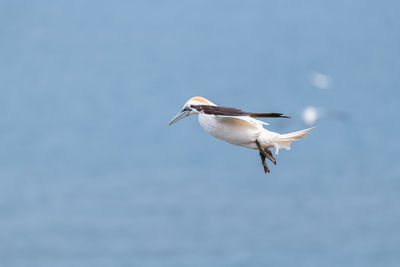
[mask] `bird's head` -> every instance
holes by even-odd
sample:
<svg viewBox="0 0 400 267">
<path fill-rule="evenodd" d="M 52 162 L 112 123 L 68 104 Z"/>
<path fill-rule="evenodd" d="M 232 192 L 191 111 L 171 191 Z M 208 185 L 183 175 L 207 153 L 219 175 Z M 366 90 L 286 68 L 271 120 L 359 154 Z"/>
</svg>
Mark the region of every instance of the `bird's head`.
<svg viewBox="0 0 400 267">
<path fill-rule="evenodd" d="M 177 113 L 169 123 L 169 126 L 175 123 L 179 120 L 183 118 L 194 114 L 198 114 L 199 112 L 194 108 L 191 106 L 200 105 L 211 105 L 215 106 L 215 104 L 208 100 L 202 97 L 196 96 L 197 97 L 193 97 L 186 102 L 183 106 L 181 110 Z"/>
</svg>

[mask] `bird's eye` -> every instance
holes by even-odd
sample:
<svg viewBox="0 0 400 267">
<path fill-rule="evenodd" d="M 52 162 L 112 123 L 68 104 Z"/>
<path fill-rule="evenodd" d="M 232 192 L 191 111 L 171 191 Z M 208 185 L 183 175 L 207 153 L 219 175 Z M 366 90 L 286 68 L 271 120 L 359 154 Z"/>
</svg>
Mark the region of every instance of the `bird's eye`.
<svg viewBox="0 0 400 267">
<path fill-rule="evenodd" d="M 182 110 L 185 111 L 189 111 L 190 110 L 189 107 L 186 107 Z"/>
</svg>

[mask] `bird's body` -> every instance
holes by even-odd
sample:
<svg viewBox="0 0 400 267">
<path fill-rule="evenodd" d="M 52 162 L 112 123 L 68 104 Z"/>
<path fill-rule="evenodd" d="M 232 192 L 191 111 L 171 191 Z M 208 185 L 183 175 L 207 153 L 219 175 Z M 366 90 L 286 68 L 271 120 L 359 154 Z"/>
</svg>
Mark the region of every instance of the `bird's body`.
<svg viewBox="0 0 400 267">
<path fill-rule="evenodd" d="M 280 148 L 290 149 L 291 141 L 304 137 L 312 128 L 286 134 L 280 134 L 266 130 L 263 126 L 268 124 L 262 121 L 256 119 L 253 117 L 279 117 L 288 118 L 279 113 L 249 113 L 233 108 L 220 107 L 205 98 L 199 97 L 193 97 L 184 106 L 181 112 L 177 114 L 175 118 L 170 123 L 170 125 L 182 118 L 194 114 L 198 114 L 199 123 L 204 130 L 211 135 L 232 144 L 252 149 L 259 150 L 265 172 L 270 172 L 265 162 L 265 158 L 269 158 L 276 165 L 276 161 L 269 149 L 275 146 L 277 155 Z"/>
<path fill-rule="evenodd" d="M 252 124 L 242 119 L 231 117 L 221 116 L 217 116 L 205 114 L 199 114 L 198 119 L 199 123 L 204 130 L 211 135 L 232 144 L 252 149 L 258 149 L 254 141 L 259 138 L 264 131 L 267 131 L 260 125 Z M 264 146 L 268 146 L 267 142 L 262 141 L 260 143 Z"/>
</svg>

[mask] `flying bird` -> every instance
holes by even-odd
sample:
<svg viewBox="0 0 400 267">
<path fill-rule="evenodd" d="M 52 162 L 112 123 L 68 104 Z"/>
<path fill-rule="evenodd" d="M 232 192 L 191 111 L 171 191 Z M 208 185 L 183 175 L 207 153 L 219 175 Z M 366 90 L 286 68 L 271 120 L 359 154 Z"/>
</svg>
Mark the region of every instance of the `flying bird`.
<svg viewBox="0 0 400 267">
<path fill-rule="evenodd" d="M 269 131 L 263 127 L 269 124 L 254 118 L 291 118 L 280 113 L 258 113 L 246 112 L 236 108 L 218 106 L 212 102 L 202 97 L 197 96 L 188 100 L 183 107 L 169 123 L 170 126 L 181 119 L 198 113 L 198 119 L 199 123 L 205 131 L 215 137 L 223 140 L 229 143 L 251 149 L 258 150 L 264 170 L 266 174 L 271 172 L 265 160 L 267 158 L 276 166 L 276 160 L 269 148 L 275 147 L 275 154 L 278 154 L 280 148 L 290 149 L 291 141 L 302 138 L 310 132 L 312 128 L 310 128 L 286 134 L 281 134 Z"/>
</svg>

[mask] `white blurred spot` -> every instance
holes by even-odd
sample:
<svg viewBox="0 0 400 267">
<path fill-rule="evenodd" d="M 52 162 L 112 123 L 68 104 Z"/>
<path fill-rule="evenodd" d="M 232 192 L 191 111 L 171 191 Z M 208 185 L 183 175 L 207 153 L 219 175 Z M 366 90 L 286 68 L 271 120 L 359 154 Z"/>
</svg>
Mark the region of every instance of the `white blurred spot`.
<svg viewBox="0 0 400 267">
<path fill-rule="evenodd" d="M 319 116 L 317 108 L 316 108 L 312 106 L 309 106 L 305 108 L 302 113 L 302 118 L 305 124 L 308 125 L 314 125 L 314 124 L 317 120 Z"/>
<path fill-rule="evenodd" d="M 317 72 L 313 72 L 311 75 L 310 80 L 311 78 L 311 83 L 316 87 L 322 89 L 327 89 L 331 87 L 332 85 L 332 78 L 328 75 L 321 73 Z"/>
</svg>

